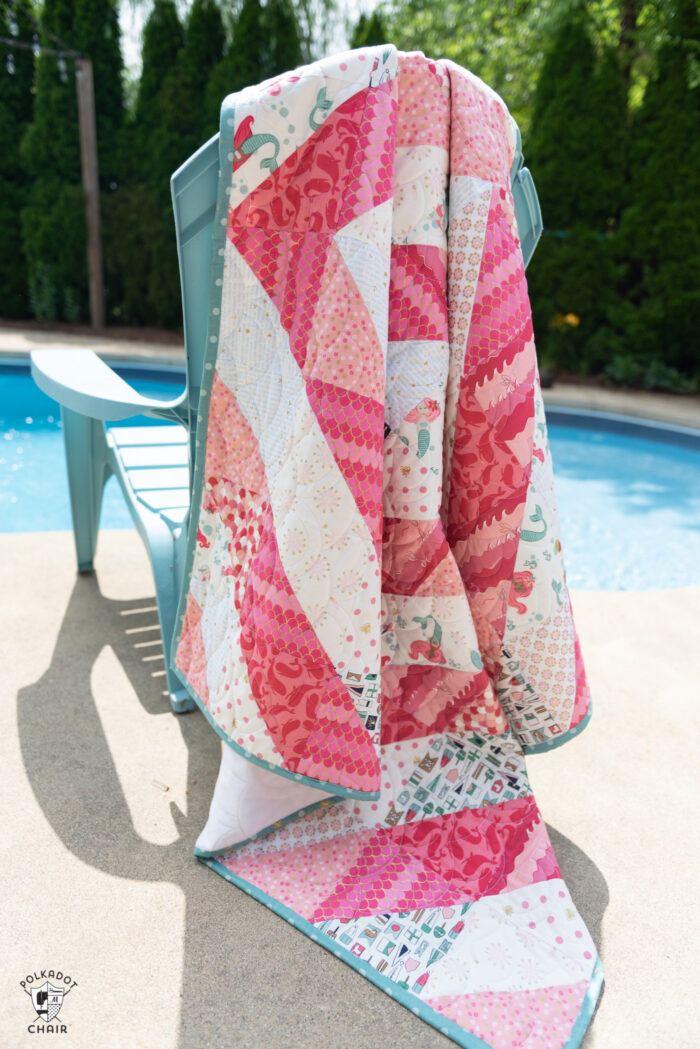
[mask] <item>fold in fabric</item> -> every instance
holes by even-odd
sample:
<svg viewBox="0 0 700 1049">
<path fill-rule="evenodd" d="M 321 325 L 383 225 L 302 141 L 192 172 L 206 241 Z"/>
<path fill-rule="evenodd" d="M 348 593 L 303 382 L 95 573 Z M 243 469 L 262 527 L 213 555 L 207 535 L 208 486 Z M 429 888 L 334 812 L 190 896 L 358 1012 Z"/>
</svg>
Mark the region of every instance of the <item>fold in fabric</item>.
<svg viewBox="0 0 700 1049">
<path fill-rule="evenodd" d="M 357 968 L 462 1046 L 541 1049 L 578 1046 L 599 994 L 601 978 L 595 948 L 568 894 L 528 782 L 523 754 L 559 745 L 585 727 L 591 705 L 567 591 L 525 275 L 510 187 L 516 128 L 501 98 L 465 69 L 386 46 L 342 54 L 231 96 L 222 105 L 220 191 L 214 238 L 209 338 L 203 385 L 189 563 L 179 617 L 175 668 L 228 748 L 199 857 Z M 254 813 L 229 797 L 245 779 L 260 798 Z M 274 810 L 281 776 L 290 785 L 281 808 Z"/>
</svg>

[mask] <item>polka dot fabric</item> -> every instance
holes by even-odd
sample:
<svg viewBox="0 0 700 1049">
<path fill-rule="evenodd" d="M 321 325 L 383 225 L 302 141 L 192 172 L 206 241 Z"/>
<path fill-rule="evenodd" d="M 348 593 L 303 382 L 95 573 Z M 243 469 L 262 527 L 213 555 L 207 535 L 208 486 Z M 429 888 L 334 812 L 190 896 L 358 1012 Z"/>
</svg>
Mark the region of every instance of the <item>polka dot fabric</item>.
<svg viewBox="0 0 700 1049">
<path fill-rule="evenodd" d="M 447 149 L 449 144 L 450 116 L 450 101 L 449 78 L 443 63 L 427 62 L 421 52 L 404 55 L 399 64 L 398 89 L 400 101 L 397 120 L 396 143 L 397 148 L 410 148 L 416 145 L 432 145 Z"/>
<path fill-rule="evenodd" d="M 493 1049 L 560 1049 L 578 1015 L 586 990 L 585 981 L 576 984 L 536 990 L 505 993 L 488 992 L 481 994 L 435 1000 L 429 1002 L 450 1019 L 471 1031 Z"/>
</svg>

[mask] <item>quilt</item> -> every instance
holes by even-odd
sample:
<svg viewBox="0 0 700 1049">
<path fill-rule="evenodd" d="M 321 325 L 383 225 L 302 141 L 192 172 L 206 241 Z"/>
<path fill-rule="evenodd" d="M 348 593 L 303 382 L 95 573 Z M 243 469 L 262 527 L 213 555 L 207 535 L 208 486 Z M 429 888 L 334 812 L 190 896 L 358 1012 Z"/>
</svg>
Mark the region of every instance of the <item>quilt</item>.
<svg viewBox="0 0 700 1049">
<path fill-rule="evenodd" d="M 528 781 L 524 755 L 561 745 L 582 730 L 590 716 L 590 698 L 567 590 L 527 287 L 510 184 L 517 129 L 502 99 L 476 76 L 454 64 L 385 46 L 343 53 L 227 97 L 221 111 L 219 197 L 215 222 L 208 345 L 202 384 L 190 549 L 176 632 L 175 668 L 222 741 L 222 761 L 208 822 L 194 852 L 204 863 L 272 909 L 461 1046 L 477 1049 L 562 1049 L 579 1045 L 600 993 L 602 975 L 595 946 L 569 895 Z"/>
</svg>

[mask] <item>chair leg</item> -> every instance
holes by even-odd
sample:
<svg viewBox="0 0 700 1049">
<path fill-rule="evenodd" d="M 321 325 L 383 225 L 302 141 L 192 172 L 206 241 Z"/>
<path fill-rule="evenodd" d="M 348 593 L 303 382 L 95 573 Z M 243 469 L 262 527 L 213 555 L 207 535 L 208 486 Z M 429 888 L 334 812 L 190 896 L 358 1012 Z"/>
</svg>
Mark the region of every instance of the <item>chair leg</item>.
<svg viewBox="0 0 700 1049">
<path fill-rule="evenodd" d="M 110 474 L 103 423 L 63 407 L 61 413 L 75 545 L 79 573 L 92 572 L 96 547 L 104 486 Z"/>
<path fill-rule="evenodd" d="M 196 704 L 188 690 L 182 684 L 171 669 L 170 657 L 174 657 L 173 637 L 175 626 L 179 599 L 182 588 L 185 564 L 187 557 L 187 537 L 189 514 L 183 522 L 178 535 L 174 536 L 175 569 L 174 573 L 175 581 L 175 592 L 172 613 L 173 624 L 168 641 L 167 668 L 171 706 L 174 712 L 181 713 L 196 709 Z"/>
<path fill-rule="evenodd" d="M 180 554 L 177 541 L 168 527 L 153 514 L 147 527 L 147 542 L 151 556 L 162 639 L 168 692 L 172 710 L 177 713 L 183 713 L 195 709 L 195 702 L 175 674 L 171 666 L 171 656 L 174 655 L 172 642 L 176 619 L 181 577 Z"/>
</svg>

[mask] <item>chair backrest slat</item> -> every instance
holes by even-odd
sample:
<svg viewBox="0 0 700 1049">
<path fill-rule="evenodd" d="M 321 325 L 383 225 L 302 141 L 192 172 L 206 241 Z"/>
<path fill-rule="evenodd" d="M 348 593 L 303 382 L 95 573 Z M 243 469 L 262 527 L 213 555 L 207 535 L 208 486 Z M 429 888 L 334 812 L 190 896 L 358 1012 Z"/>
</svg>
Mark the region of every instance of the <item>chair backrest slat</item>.
<svg viewBox="0 0 700 1049">
<path fill-rule="evenodd" d="M 186 391 L 189 410 L 189 429 L 193 452 L 207 335 L 212 233 L 216 209 L 219 166 L 219 136 L 215 135 L 180 167 L 171 177 L 171 185 L 180 273 L 186 358 Z"/>
</svg>

